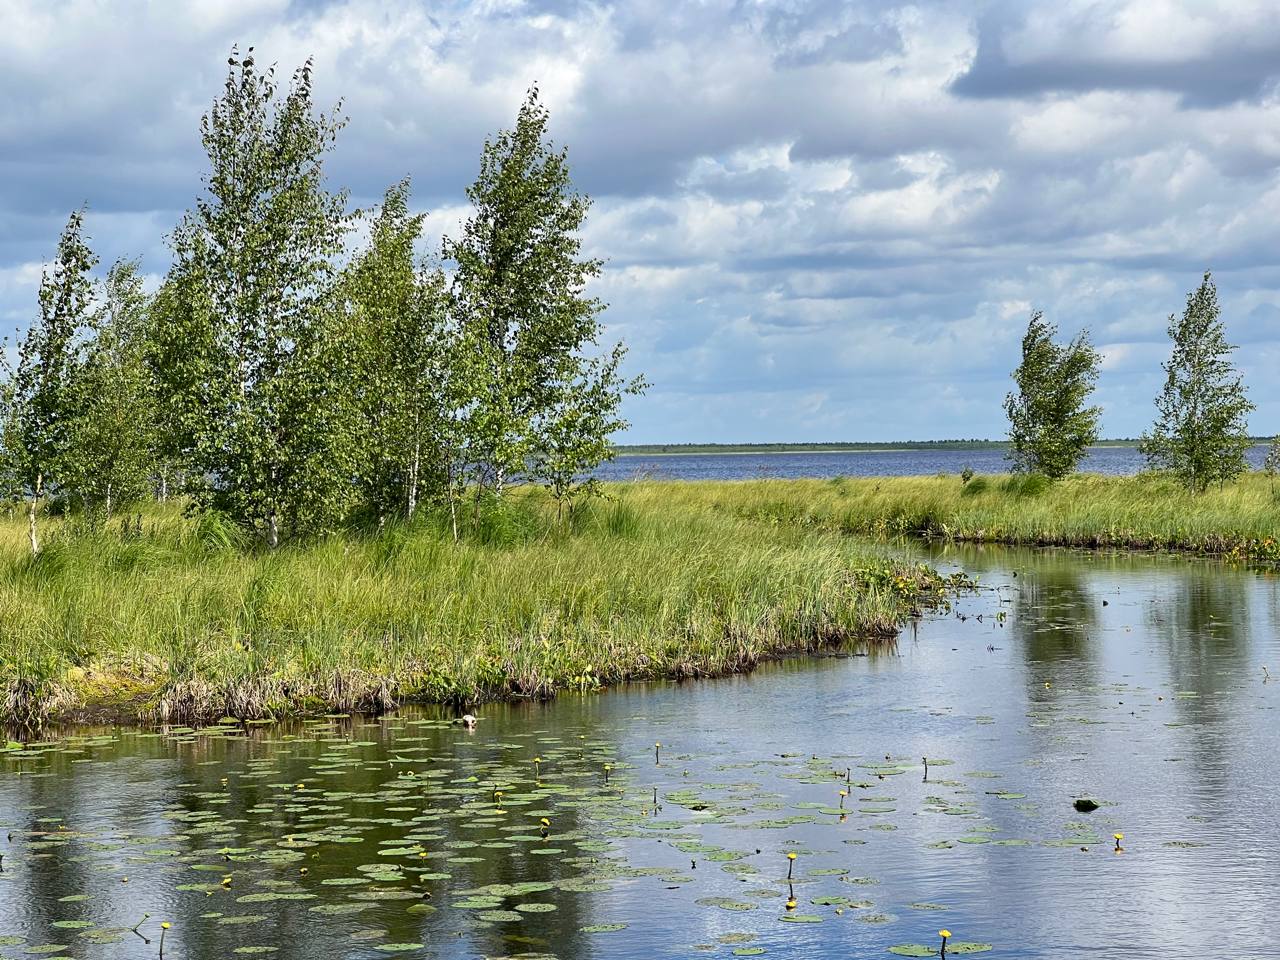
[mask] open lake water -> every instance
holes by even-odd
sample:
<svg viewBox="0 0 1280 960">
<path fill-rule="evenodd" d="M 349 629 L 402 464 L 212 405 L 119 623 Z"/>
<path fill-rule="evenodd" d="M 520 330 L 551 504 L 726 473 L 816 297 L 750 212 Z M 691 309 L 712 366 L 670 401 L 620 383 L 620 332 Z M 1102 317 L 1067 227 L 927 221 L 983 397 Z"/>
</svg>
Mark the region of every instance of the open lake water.
<svg viewBox="0 0 1280 960">
<path fill-rule="evenodd" d="M 486 706 L 471 733 L 436 709 L 408 708 L 378 720 L 338 717 L 244 728 L 76 729 L 0 757 L 0 957 L 157 958 L 163 920 L 166 958 L 496 957 L 645 958 L 764 956 L 812 958 L 922 955 L 949 929 L 953 946 L 990 944 L 989 958 L 1244 958 L 1280 956 L 1273 920 L 1280 910 L 1280 682 L 1264 682 L 1264 665 L 1280 677 L 1280 580 L 1261 572 L 1182 558 L 989 548 L 909 548 L 927 560 L 981 577 L 982 590 L 910 628 L 891 646 L 770 664 L 751 675 L 709 681 L 644 684 L 541 704 Z M 1089 814 L 1072 806 L 1083 795 L 1102 804 Z"/>
<path fill-rule="evenodd" d="M 622 455 L 598 468 L 595 476 L 610 481 L 642 479 L 677 480 L 739 480 L 765 478 L 828 478 L 838 476 L 901 476 L 946 474 L 959 475 L 967 466 L 977 473 L 989 474 L 1009 472 L 1010 464 L 1003 449 L 964 450 L 942 449 L 821 452 Z M 1081 471 L 1113 475 L 1135 474 L 1144 468 L 1144 459 L 1135 447 L 1105 446 L 1092 448 L 1080 467 Z M 1252 469 L 1261 469 L 1268 447 L 1254 446 L 1246 453 Z"/>
</svg>

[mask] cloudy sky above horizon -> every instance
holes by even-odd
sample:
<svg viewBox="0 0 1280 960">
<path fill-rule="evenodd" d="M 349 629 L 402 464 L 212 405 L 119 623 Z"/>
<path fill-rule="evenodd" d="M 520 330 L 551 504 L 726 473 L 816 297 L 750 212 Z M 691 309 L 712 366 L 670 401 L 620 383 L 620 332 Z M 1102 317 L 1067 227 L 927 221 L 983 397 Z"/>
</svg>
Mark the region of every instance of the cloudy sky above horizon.
<svg viewBox="0 0 1280 960">
<path fill-rule="evenodd" d="M 1080 0 L 897 4 L 806 0 L 787 2 L 420 2 L 416 0 L 169 0 L 157 3 L 0 0 L 0 327 L 20 330 L 32 317 L 40 271 L 70 210 L 88 204 L 88 232 L 103 261 L 134 255 L 157 278 L 169 263 L 164 238 L 200 190 L 199 120 L 219 89 L 233 43 L 288 71 L 313 56 L 319 104 L 341 101 L 349 121 L 327 170 L 360 207 L 376 202 L 387 185 L 409 174 L 433 238 L 457 230 L 484 136 L 510 123 L 528 85 L 539 84 L 557 142 L 568 146 L 576 184 L 595 199 L 585 242 L 609 264 L 595 292 L 608 301 L 608 336 L 630 344 L 630 367 L 653 382 L 648 395 L 628 402 L 629 442 L 860 440 L 1002 436 L 1002 403 L 1029 311 L 1038 307 L 1068 335 L 1086 326 L 1105 356 L 1099 393 L 1107 436 L 1135 436 L 1149 424 L 1168 349 L 1165 326 L 1206 267 L 1214 270 L 1228 328 L 1257 409 L 1250 426 L 1258 435 L 1280 431 L 1280 38 L 1280 7 L 1264 0 Z"/>
</svg>

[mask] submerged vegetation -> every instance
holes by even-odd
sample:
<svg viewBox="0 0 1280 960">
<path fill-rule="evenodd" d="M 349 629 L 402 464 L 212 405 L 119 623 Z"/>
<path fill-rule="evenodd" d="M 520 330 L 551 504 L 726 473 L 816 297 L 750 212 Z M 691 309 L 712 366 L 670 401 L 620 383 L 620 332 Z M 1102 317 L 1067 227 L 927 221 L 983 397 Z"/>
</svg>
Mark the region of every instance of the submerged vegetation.
<svg viewBox="0 0 1280 960">
<path fill-rule="evenodd" d="M 927 569 L 887 561 L 831 531 L 774 528 L 657 485 L 637 486 L 558 518 L 554 497 L 540 488 L 522 488 L 464 518 L 457 543 L 448 511 L 422 512 L 416 521 L 268 549 L 244 545 L 242 528 L 209 514 L 192 520 L 171 504 L 104 527 L 66 520 L 49 531 L 41 554 L 31 557 L 20 515 L 0 527 L 0 610 L 7 636 L 0 662 L 5 689 L 4 720 L 29 724 L 107 707 L 116 716 L 177 722 L 267 716 L 287 710 L 380 710 L 406 698 L 464 704 L 494 698 L 539 697 L 636 679 L 693 677 L 744 670 L 767 658 L 834 645 L 856 638 L 888 638 L 921 606 L 945 601 L 947 582 Z"/>
</svg>

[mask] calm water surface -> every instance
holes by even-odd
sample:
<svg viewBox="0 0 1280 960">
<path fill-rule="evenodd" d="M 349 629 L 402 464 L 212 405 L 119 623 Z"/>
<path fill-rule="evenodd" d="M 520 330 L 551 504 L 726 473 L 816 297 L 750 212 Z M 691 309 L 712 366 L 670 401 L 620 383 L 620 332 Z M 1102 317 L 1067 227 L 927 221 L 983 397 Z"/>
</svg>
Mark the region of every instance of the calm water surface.
<svg viewBox="0 0 1280 960">
<path fill-rule="evenodd" d="M 827 478 L 837 476 L 894 476 L 958 474 L 968 466 L 978 473 L 1003 473 L 1009 471 L 1009 463 L 1001 449 L 963 451 L 964 450 L 936 450 L 714 454 L 623 455 L 597 469 L 596 476 L 606 480 L 658 479 L 687 480 L 736 480 L 766 477 L 783 478 Z M 1144 460 L 1134 447 L 1098 447 L 1092 449 L 1081 466 L 1082 471 L 1114 475 L 1135 474 L 1143 468 Z M 1252 469 L 1260 469 L 1266 455 L 1266 446 L 1255 446 L 1247 452 Z"/>
<path fill-rule="evenodd" d="M 1197 561 L 987 549 L 933 553 L 931 559 L 979 574 L 987 590 L 913 629 L 882 653 L 787 661 L 745 677 L 697 683 L 641 685 L 542 706 L 489 707 L 471 734 L 431 710 L 405 710 L 377 721 L 337 719 L 241 730 L 89 731 L 0 759 L 0 915 L 0 956 L 158 957 L 161 919 L 170 922 L 163 955 L 196 958 L 472 957 L 657 958 L 700 956 L 888 957 L 891 945 L 934 945 L 943 926 L 959 941 L 992 943 L 991 958 L 1279 957 L 1272 920 L 1280 908 L 1279 683 L 1263 683 L 1263 664 L 1280 677 L 1280 590 L 1271 576 Z M 1094 814 L 1076 813 L 1071 800 L 1086 793 L 1104 803 Z M 798 854 L 788 885 L 788 850 Z"/>
</svg>

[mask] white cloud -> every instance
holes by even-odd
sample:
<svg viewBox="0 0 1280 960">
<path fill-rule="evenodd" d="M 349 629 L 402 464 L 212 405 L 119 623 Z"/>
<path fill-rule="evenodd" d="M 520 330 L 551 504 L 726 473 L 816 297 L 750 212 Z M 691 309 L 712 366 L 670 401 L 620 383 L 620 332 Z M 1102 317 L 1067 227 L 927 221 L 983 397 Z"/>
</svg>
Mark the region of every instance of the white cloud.
<svg viewBox="0 0 1280 960">
<path fill-rule="evenodd" d="M 1207 265 L 1217 270 L 1230 328 L 1248 336 L 1253 356 L 1271 356 L 1280 344 L 1268 307 L 1280 306 L 1280 272 L 1269 261 L 1280 237 L 1280 56 L 1272 56 L 1280 13 L 1261 0 L 1202 3 L 1069 1 L 985 5 L 980 19 L 942 1 L 907 5 L 799 0 L 783 5 L 624 3 L 343 0 L 307 5 L 277 0 L 101 4 L 85 0 L 0 0 L 0 319 L 11 325 L 31 316 L 40 260 L 49 255 L 68 210 L 89 202 L 89 231 L 104 260 L 139 254 L 152 275 L 165 269 L 164 235 L 199 188 L 198 118 L 217 93 L 232 43 L 287 72 L 312 55 L 319 103 L 342 99 L 350 121 L 328 170 L 363 205 L 409 173 L 431 244 L 459 230 L 482 139 L 510 121 L 528 85 L 539 82 L 557 141 L 568 144 L 576 181 L 597 199 L 584 242 L 609 265 L 594 290 L 609 302 L 608 332 L 631 343 L 630 366 L 655 384 L 648 397 L 628 402 L 636 440 L 803 439 L 999 434 L 1007 378 L 1029 310 L 1039 307 L 1069 335 L 1088 325 L 1106 357 L 1102 388 L 1108 433 L 1135 434 L 1148 422 L 1147 399 L 1162 356 L 1165 319 Z M 1280 387 L 1258 377 L 1259 416 L 1280 408 Z"/>
</svg>

